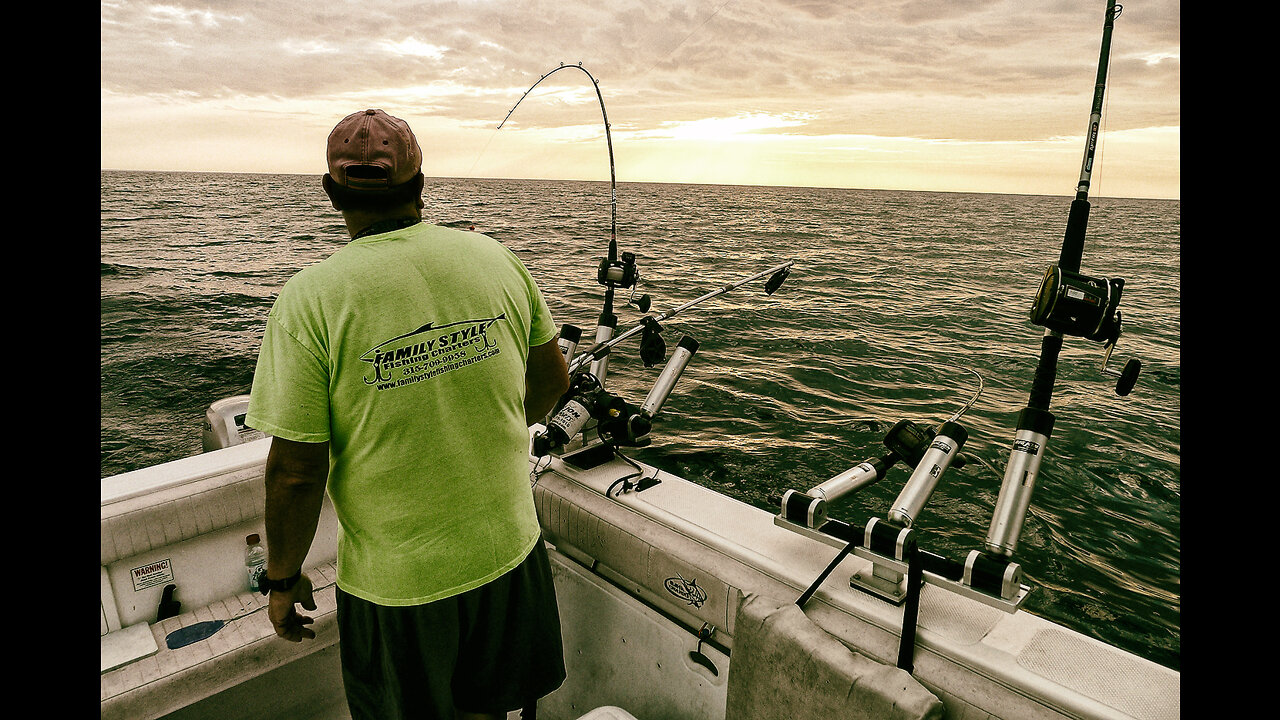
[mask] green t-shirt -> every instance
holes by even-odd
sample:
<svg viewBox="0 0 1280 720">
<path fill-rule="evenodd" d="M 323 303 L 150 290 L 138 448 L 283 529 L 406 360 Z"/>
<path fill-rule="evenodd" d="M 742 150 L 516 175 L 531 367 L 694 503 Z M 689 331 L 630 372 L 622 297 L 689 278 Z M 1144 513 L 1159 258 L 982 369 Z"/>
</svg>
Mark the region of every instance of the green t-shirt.
<svg viewBox="0 0 1280 720">
<path fill-rule="evenodd" d="M 544 299 L 525 267 L 510 250 L 485 235 L 420 223 L 406 229 L 355 239 L 326 259 L 297 273 L 284 285 L 270 312 L 252 387 L 246 423 L 270 435 L 301 442 L 330 442 L 330 465 L 327 489 L 339 521 L 337 585 L 351 594 L 385 606 L 427 603 L 478 587 L 518 565 L 541 537 L 529 483 L 529 437 L 523 411 L 525 365 L 530 347 L 554 340 L 556 329 Z"/>
</svg>

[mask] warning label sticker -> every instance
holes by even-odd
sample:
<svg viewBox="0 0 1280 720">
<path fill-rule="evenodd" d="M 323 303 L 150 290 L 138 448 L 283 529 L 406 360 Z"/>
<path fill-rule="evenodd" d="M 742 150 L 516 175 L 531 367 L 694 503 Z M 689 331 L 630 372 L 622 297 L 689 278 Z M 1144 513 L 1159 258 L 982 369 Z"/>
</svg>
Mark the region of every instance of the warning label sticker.
<svg viewBox="0 0 1280 720">
<path fill-rule="evenodd" d="M 149 564 L 131 569 L 130 574 L 135 592 L 148 588 L 172 582 L 174 578 L 170 559 L 166 558 Z"/>
</svg>

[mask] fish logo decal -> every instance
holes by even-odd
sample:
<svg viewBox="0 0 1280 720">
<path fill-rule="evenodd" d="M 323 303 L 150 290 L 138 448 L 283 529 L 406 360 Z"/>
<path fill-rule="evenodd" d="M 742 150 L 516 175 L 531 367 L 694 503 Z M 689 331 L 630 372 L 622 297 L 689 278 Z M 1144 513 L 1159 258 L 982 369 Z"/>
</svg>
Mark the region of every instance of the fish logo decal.
<svg viewBox="0 0 1280 720">
<path fill-rule="evenodd" d="M 697 585 L 697 579 L 686 580 L 678 572 L 676 577 L 667 578 L 663 584 L 669 593 L 695 607 L 699 608 L 706 602 L 707 598 L 705 590 Z"/>
<path fill-rule="evenodd" d="M 489 336 L 488 331 L 496 322 L 508 320 L 504 312 L 493 318 L 471 319 L 437 326 L 429 322 L 412 331 L 379 343 L 359 358 L 372 366 L 364 378 L 365 385 L 376 385 L 378 390 L 390 389 L 421 381 L 499 354 L 500 350 L 495 339 Z"/>
</svg>

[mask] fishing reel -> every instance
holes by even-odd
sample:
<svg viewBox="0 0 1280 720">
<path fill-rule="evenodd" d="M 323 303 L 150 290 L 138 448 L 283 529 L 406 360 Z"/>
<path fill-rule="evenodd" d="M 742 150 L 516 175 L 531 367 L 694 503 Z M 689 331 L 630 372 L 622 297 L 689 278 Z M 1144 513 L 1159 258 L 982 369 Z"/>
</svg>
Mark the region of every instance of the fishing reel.
<svg viewBox="0 0 1280 720">
<path fill-rule="evenodd" d="M 634 297 L 634 288 L 639 278 L 639 273 L 634 254 L 629 252 L 622 252 L 620 260 L 611 260 L 607 258 L 602 258 L 598 267 L 597 278 L 598 283 L 608 288 L 615 289 L 631 289 Z M 635 304 L 642 313 L 648 312 L 650 305 L 650 297 L 646 293 L 637 300 L 628 299 L 628 304 Z"/>
<path fill-rule="evenodd" d="M 548 422 L 545 431 L 534 436 L 532 447 L 534 456 L 543 457 L 555 449 L 562 448 L 583 431 L 589 421 L 594 419 L 599 436 L 611 446 L 642 447 L 649 445 L 653 419 L 659 412 L 698 347 L 698 342 L 690 336 L 684 335 L 644 401 L 638 407 L 607 391 L 592 373 L 582 373 L 575 376 L 560 408 Z"/>
<path fill-rule="evenodd" d="M 620 416 L 626 405 L 624 400 L 606 391 L 595 376 L 589 373 L 582 373 L 575 377 L 562 405 L 548 423 L 544 432 L 534 435 L 532 446 L 534 455 L 540 457 L 547 455 L 552 449 L 562 447 L 579 434 L 590 420 L 595 419 L 599 422 L 603 419 Z"/>
<path fill-rule="evenodd" d="M 1106 348 L 1103 364 L 1103 373 L 1119 378 L 1115 392 L 1122 397 L 1130 393 L 1141 369 L 1141 361 L 1130 358 L 1122 371 L 1111 370 L 1106 366 L 1122 331 L 1122 314 L 1118 309 L 1125 281 L 1119 278 L 1096 278 L 1062 268 L 1056 262 L 1047 268 L 1031 309 L 1030 318 L 1033 323 L 1062 334 L 1082 337 L 1105 344 Z"/>
<path fill-rule="evenodd" d="M 615 289 L 633 287 L 638 277 L 638 271 L 635 261 L 635 254 L 628 252 L 622 252 L 620 260 L 611 261 L 607 258 L 602 258 L 598 270 L 597 280 L 601 285 Z"/>
</svg>

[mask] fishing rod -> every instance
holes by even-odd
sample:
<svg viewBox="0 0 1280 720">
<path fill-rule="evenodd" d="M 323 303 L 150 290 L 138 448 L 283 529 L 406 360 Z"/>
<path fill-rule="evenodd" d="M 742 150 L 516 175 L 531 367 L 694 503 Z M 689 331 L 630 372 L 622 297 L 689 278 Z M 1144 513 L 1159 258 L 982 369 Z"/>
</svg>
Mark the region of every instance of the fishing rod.
<svg viewBox="0 0 1280 720">
<path fill-rule="evenodd" d="M 1132 391 L 1142 364 L 1136 358 L 1128 361 L 1123 372 L 1108 371 L 1107 364 L 1121 332 L 1120 298 L 1124 280 L 1088 277 L 1080 272 L 1089 208 L 1088 194 L 1093 172 L 1114 22 L 1122 10 L 1115 0 L 1108 0 L 1098 69 L 1083 160 L 1058 261 L 1047 268 L 1031 309 L 1031 322 L 1045 328 L 1040 355 L 1027 405 L 1018 416 L 1015 438 L 983 550 L 971 550 L 962 562 L 912 548 L 915 518 L 948 465 L 960 466 L 959 451 L 968 433 L 956 422 L 973 400 L 935 430 L 924 430 L 907 421 L 899 422 L 884 439 L 890 453 L 852 468 L 805 493 L 788 490 L 774 523 L 872 561 L 871 572 L 859 571 L 849 583 L 897 604 L 906 601 L 902 639 L 905 646 L 912 616 L 911 596 L 918 584 L 909 579 L 912 570 L 920 570 L 934 583 L 1012 613 L 1031 589 L 1022 583 L 1022 567 L 1012 559 L 1054 420 L 1050 405 L 1064 335 L 1080 336 L 1106 345 L 1102 372 L 1120 377 L 1114 392 L 1123 397 Z M 885 519 L 872 518 L 862 527 L 826 518 L 826 504 L 879 480 L 893 463 L 901 459 L 915 469 Z"/>
<path fill-rule="evenodd" d="M 642 331 L 640 355 L 646 366 L 651 366 L 665 357 L 665 343 L 661 337 L 661 322 L 711 298 L 727 293 L 751 281 L 770 275 L 764 289 L 767 295 L 775 292 L 789 275 L 793 264 L 791 260 L 724 286 L 655 316 L 645 316 L 641 322 L 619 335 L 593 346 L 579 355 L 574 355 L 579 334 L 577 327 L 567 325 L 562 329 L 560 347 L 566 359 L 571 377 L 570 388 L 545 424 L 545 430 L 534 435 L 532 447 L 534 456 L 543 457 L 555 448 L 564 447 L 593 420 L 602 439 L 615 448 L 619 446 L 642 447 L 649 444 L 648 434 L 657 415 L 698 347 L 698 342 L 688 334 L 683 337 L 642 404 L 636 407 L 606 390 L 602 381 L 592 372 L 583 372 L 582 368 L 589 363 L 597 363 L 608 355 L 613 347 Z"/>
<path fill-rule="evenodd" d="M 611 200 L 611 237 L 609 262 L 617 260 L 616 232 L 616 208 L 617 202 L 615 164 L 609 123 L 602 94 L 599 87 L 599 81 L 579 63 L 574 65 L 566 65 L 562 63 L 556 68 L 542 75 L 521 97 L 510 110 L 496 129 L 501 129 L 516 109 L 523 101 L 541 82 L 560 70 L 575 68 L 585 73 L 592 82 L 596 92 L 601 109 L 605 132 L 610 164 Z"/>
<path fill-rule="evenodd" d="M 1140 360 L 1130 359 L 1121 373 L 1106 368 L 1121 331 L 1122 313 L 1118 310 L 1124 279 L 1090 277 L 1079 272 L 1090 205 L 1088 198 L 1101 117 L 1114 22 L 1123 9 L 1115 0 L 1108 0 L 1105 14 L 1102 42 L 1081 172 L 1070 211 L 1058 262 L 1047 268 L 1031 309 L 1031 321 L 1046 328 L 1027 406 L 1018 415 L 1015 438 L 985 543 L 986 552 L 993 558 L 1009 558 L 1015 550 L 1055 418 L 1050 406 L 1064 334 L 1106 343 L 1102 372 L 1120 377 L 1114 392 L 1123 397 L 1132 390 L 1141 367 Z"/>
<path fill-rule="evenodd" d="M 606 138 L 610 168 L 611 217 L 610 222 L 610 237 L 607 256 L 601 260 L 597 274 L 597 281 L 606 288 L 603 305 L 597 324 L 596 344 L 609 341 L 617 325 L 617 317 L 614 313 L 614 290 L 631 288 L 634 297 L 634 288 L 639 276 L 633 253 L 623 252 L 619 258 L 616 217 L 617 206 L 616 173 L 610 125 L 598 80 L 580 63 L 568 65 L 563 63 L 540 77 L 521 97 L 509 111 L 497 128 L 501 129 L 524 99 L 544 80 L 559 71 L 572 68 L 583 72 L 592 82 L 600 105 Z M 600 358 L 593 364 L 592 373 L 602 381 L 607 371 L 607 358 Z M 636 304 L 643 313 L 649 310 L 649 297 L 643 294 Z"/>
<path fill-rule="evenodd" d="M 580 62 L 574 65 L 562 64 L 543 75 L 529 87 L 498 125 L 499 130 L 534 88 L 553 74 L 570 67 L 580 70 L 592 81 L 601 108 L 610 162 L 611 210 L 610 238 L 607 256 L 602 258 L 597 270 L 597 281 L 605 287 L 603 306 L 597 322 L 595 343 L 581 355 L 573 357 L 582 335 L 580 329 L 571 325 L 563 325 L 558 342 L 571 376 L 570 387 L 547 420 L 545 430 L 534 436 L 532 450 L 540 458 L 555 448 L 564 446 L 594 419 L 599 434 L 611 447 L 647 445 L 653 418 L 661 408 L 699 345 L 691 336 L 684 336 L 644 402 L 638 407 L 607 391 L 604 382 L 610 350 L 624 340 L 643 331 L 640 354 L 646 368 L 665 358 L 666 350 L 660 323 L 695 305 L 771 273 L 765 287 L 766 294 L 772 294 L 788 276 L 794 261 L 789 261 L 703 295 L 657 316 L 646 315 L 639 324 L 615 337 L 618 320 L 614 310 L 615 290 L 631 288 L 633 297 L 639 274 L 633 253 L 618 251 L 616 216 L 617 201 L 615 164 L 610 126 L 599 82 Z M 646 293 L 634 302 L 629 298 L 627 303 L 636 305 L 642 313 L 649 313 L 650 299 Z M 589 361 L 589 372 L 581 372 Z"/>
<path fill-rule="evenodd" d="M 721 287 L 655 316 L 646 316 L 637 324 L 617 336 L 598 343 L 569 361 L 569 374 L 572 375 L 578 371 L 588 362 L 594 362 L 606 357 L 611 348 L 640 332 L 645 333 L 642 343 L 642 359 L 646 359 L 646 365 L 652 365 L 647 361 L 654 358 L 661 359 L 664 353 L 660 334 L 661 328 L 660 323 L 706 300 L 719 296 L 767 275 L 771 275 L 765 286 L 765 294 L 772 294 L 789 275 L 795 260 L 790 260 L 783 263 Z"/>
</svg>

